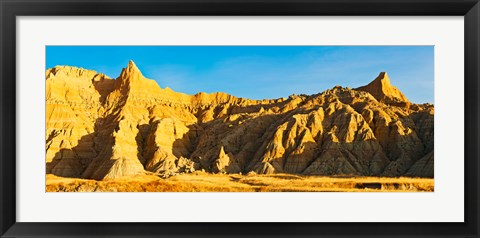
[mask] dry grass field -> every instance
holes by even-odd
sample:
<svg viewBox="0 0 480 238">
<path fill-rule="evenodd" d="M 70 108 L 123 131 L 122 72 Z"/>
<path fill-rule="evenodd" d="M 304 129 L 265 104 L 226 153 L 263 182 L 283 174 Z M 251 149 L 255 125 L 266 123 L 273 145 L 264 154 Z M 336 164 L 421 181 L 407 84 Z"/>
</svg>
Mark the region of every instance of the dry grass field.
<svg viewBox="0 0 480 238">
<path fill-rule="evenodd" d="M 396 178 L 374 177 L 357 177 L 339 178 L 312 176 L 303 176 L 288 174 L 258 175 L 223 174 L 212 174 L 200 172 L 196 172 L 189 174 L 183 174 L 174 176 L 164 179 L 154 175 L 138 175 L 138 176 L 105 181 L 100 181 L 59 177 L 49 174 L 46 177 L 46 191 L 49 192 L 418 192 L 422 191 L 429 192 L 433 192 L 434 188 L 434 179 L 424 178 L 414 178 L 404 177 Z"/>
</svg>

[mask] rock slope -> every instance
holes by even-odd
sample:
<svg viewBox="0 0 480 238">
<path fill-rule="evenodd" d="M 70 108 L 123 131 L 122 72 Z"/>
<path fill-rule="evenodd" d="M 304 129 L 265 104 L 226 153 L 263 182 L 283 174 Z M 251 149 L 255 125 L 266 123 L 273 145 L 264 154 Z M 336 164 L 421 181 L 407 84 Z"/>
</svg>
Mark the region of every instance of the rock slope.
<svg viewBox="0 0 480 238">
<path fill-rule="evenodd" d="M 116 80 L 94 71 L 68 66 L 57 66 L 46 71 L 46 165 L 47 172 L 60 176 L 104 180 L 144 173 L 168 174 L 202 169 L 214 173 L 248 173 L 252 171 L 259 174 L 282 173 L 334 176 L 400 176 L 433 177 L 434 157 L 434 105 L 412 103 L 395 87 L 391 85 L 387 74 L 383 72 L 368 85 L 354 89 L 337 86 L 316 95 L 298 95 L 272 100 L 249 100 L 222 93 L 186 95 L 167 88 L 160 88 L 155 81 L 145 78 L 132 60 Z"/>
</svg>

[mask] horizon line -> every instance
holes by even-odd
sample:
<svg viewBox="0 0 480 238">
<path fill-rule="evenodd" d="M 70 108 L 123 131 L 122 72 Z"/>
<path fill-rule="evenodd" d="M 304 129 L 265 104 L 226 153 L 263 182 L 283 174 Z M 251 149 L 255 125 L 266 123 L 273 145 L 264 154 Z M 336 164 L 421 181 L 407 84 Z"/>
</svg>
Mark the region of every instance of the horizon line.
<svg viewBox="0 0 480 238">
<path fill-rule="evenodd" d="M 337 87 L 344 89 L 359 91 L 365 92 L 370 94 L 372 94 L 363 90 L 358 90 L 358 88 L 365 86 L 376 80 L 380 75 L 390 75 L 385 71 L 379 71 L 378 76 L 368 83 L 359 87 L 353 88 L 348 86 L 336 85 L 331 88 L 326 88 L 322 91 L 315 93 L 311 94 L 301 93 L 293 93 L 287 96 L 272 98 L 255 99 L 246 97 L 237 96 L 226 92 L 218 91 L 209 92 L 201 91 L 196 92 L 198 93 L 191 94 L 184 92 L 175 90 L 170 87 L 166 86 L 162 88 L 157 80 L 152 78 L 146 77 L 143 73 L 138 67 L 132 59 L 130 59 L 126 67 L 123 67 L 121 71 L 118 76 L 114 78 L 109 76 L 104 73 L 94 70 L 86 68 L 80 66 L 64 65 L 56 65 L 50 68 L 47 68 L 46 71 L 58 67 L 69 67 L 86 70 L 93 71 L 98 74 L 106 75 L 110 80 L 116 80 L 120 78 L 123 71 L 129 67 L 132 62 L 134 66 L 145 79 L 156 81 L 155 82 L 160 89 L 165 89 L 170 90 L 176 93 L 184 94 L 190 96 L 195 96 L 202 93 L 209 94 L 224 94 L 235 97 L 239 99 L 243 99 L 256 101 L 273 100 L 277 100 L 281 99 L 286 100 L 293 96 L 306 96 L 308 97 L 324 93 L 325 91 L 333 89 Z M 417 103 L 411 102 L 407 97 L 407 100 L 413 104 L 426 105 L 434 105 L 434 103 L 426 102 L 421 103 Z M 394 87 L 398 89 L 396 86 L 392 85 Z M 403 93 L 400 89 L 399 92 Z"/>
</svg>

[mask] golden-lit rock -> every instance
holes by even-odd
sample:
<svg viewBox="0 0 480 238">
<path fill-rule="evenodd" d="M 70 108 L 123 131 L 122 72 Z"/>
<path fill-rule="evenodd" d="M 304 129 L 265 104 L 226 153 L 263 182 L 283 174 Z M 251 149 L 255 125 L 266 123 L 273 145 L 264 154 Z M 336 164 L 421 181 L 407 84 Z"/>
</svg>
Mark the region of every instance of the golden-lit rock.
<svg viewBox="0 0 480 238">
<path fill-rule="evenodd" d="M 47 111 L 46 152 L 47 172 L 60 176 L 89 178 L 103 180 L 145 173 L 170 174 L 200 170 L 216 173 L 245 173 L 254 172 L 259 174 L 286 173 L 313 175 L 325 175 L 412 176 L 433 177 L 434 106 L 429 104 L 412 104 L 396 87 L 392 86 L 386 73 L 382 73 L 368 85 L 355 89 L 345 88 L 338 86 L 315 95 L 291 95 L 288 99 L 254 100 L 239 98 L 223 93 L 206 94 L 201 92 L 194 95 L 178 93 L 168 88 L 161 88 L 154 80 L 146 79 L 132 60 L 115 80 L 94 71 L 66 66 L 58 66 L 46 71 L 46 95 Z"/>
<path fill-rule="evenodd" d="M 403 105 L 405 106 L 411 104 L 408 100 L 399 89 L 391 85 L 389 75 L 385 72 L 381 72 L 377 78 L 367 85 L 356 89 L 359 90 L 368 92 L 379 101 L 389 104 Z"/>
</svg>

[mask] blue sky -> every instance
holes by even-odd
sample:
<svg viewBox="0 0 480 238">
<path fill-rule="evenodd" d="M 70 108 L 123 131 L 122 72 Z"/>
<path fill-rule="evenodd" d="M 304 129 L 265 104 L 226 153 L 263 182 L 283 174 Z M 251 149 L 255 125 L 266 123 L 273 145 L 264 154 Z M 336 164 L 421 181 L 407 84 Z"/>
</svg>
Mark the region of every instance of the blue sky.
<svg viewBox="0 0 480 238">
<path fill-rule="evenodd" d="M 353 88 L 368 84 L 382 71 L 386 71 L 390 77 L 392 84 L 396 86 L 414 103 L 434 102 L 434 46 L 428 46 L 46 46 L 46 68 L 62 65 L 76 66 L 101 72 L 113 78 L 118 77 L 123 67 L 127 65 L 129 60 L 133 60 L 146 77 L 157 81 L 161 88 L 169 87 L 176 91 L 190 94 L 194 94 L 201 91 L 209 93 L 221 91 L 240 97 L 255 99 L 287 97 L 292 94 L 315 94 L 338 85 Z"/>
</svg>

